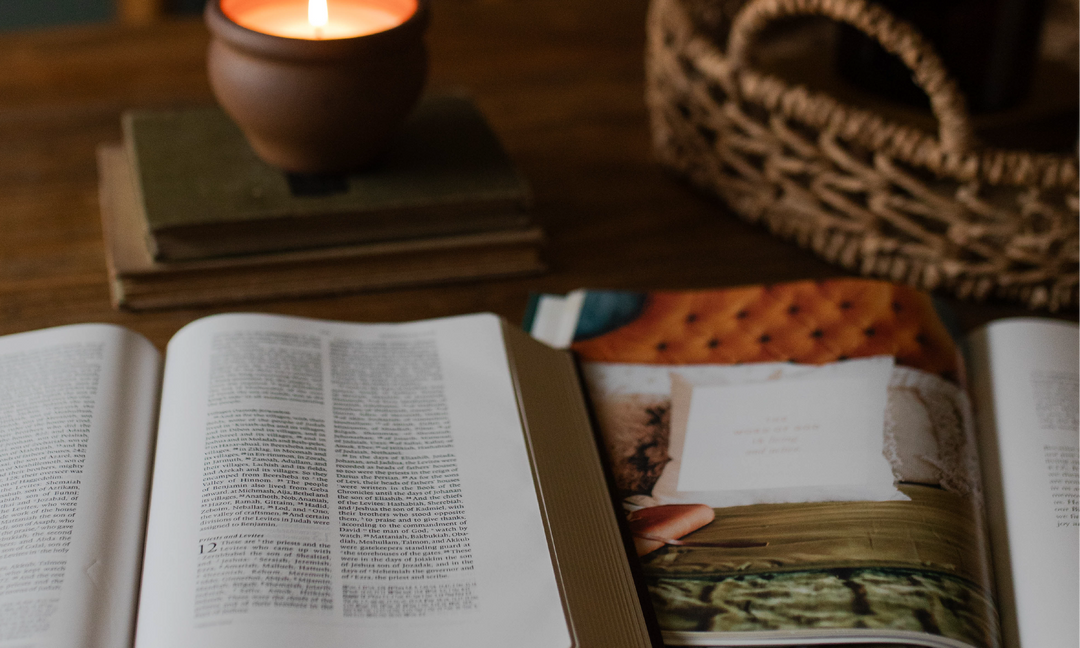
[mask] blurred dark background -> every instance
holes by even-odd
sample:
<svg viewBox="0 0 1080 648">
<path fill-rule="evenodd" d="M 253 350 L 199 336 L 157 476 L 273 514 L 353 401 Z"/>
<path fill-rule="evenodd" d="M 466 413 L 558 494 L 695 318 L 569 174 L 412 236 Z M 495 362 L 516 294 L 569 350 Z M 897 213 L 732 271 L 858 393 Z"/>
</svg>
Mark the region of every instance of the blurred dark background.
<svg viewBox="0 0 1080 648">
<path fill-rule="evenodd" d="M 82 23 L 105 22 L 127 18 L 132 22 L 138 22 L 159 14 L 174 15 L 197 14 L 202 11 L 205 0 L 3 0 L 0 4 L 0 31 Z"/>
</svg>

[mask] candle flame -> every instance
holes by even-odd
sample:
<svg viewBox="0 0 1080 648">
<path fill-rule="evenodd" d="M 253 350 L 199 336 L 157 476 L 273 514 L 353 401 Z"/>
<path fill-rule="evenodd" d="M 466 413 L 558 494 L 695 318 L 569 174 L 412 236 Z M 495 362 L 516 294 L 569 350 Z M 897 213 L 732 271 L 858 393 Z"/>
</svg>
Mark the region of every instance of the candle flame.
<svg viewBox="0 0 1080 648">
<path fill-rule="evenodd" d="M 309 0 L 308 7 L 308 19 L 311 25 L 316 28 L 324 27 L 328 21 L 328 9 L 326 0 Z"/>
</svg>

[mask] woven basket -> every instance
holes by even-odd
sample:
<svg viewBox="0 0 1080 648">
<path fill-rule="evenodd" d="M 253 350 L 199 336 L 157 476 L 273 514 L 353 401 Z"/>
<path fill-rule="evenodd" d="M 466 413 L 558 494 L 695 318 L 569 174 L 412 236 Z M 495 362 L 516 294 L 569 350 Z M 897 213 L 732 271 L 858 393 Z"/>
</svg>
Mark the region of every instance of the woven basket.
<svg viewBox="0 0 1080 648">
<path fill-rule="evenodd" d="M 977 146 L 963 98 L 935 52 L 914 28 L 864 0 L 751 0 L 734 13 L 724 50 L 692 17 L 685 0 L 653 0 L 649 14 L 646 64 L 647 94 L 655 149 L 663 163 L 698 186 L 719 196 L 738 214 L 846 268 L 928 289 L 944 288 L 966 298 L 1005 297 L 1054 311 L 1078 306 L 1078 162 L 1075 156 L 995 150 Z M 821 15 L 863 31 L 904 62 L 928 97 L 940 131 L 935 136 L 755 70 L 749 57 L 755 39 L 766 25 L 787 16 Z M 702 0 L 693 0 L 699 16 Z M 726 0 L 705 0 L 719 6 Z"/>
</svg>

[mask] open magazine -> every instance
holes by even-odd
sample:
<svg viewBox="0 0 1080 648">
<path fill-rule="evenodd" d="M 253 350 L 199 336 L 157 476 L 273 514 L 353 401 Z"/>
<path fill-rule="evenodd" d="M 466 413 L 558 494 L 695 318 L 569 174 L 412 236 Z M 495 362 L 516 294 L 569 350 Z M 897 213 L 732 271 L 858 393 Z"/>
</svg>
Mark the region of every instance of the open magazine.
<svg viewBox="0 0 1080 648">
<path fill-rule="evenodd" d="M 564 296 L 539 296 L 532 305 L 525 325 L 539 340 L 576 351 L 611 469 L 665 640 L 670 645 L 736 645 L 842 643 L 895 643 L 956 648 L 1065 648 L 1078 646 L 1078 335 L 1075 323 L 1032 319 L 997 321 L 957 345 L 927 295 L 909 288 L 859 278 L 691 292 L 580 291 Z"/>
</svg>

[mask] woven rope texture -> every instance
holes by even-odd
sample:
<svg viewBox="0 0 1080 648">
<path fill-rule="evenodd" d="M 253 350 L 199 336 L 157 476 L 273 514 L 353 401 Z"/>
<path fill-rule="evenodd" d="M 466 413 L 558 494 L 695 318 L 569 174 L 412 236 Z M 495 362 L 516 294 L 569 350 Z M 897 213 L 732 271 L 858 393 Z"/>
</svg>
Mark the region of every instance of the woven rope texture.
<svg viewBox="0 0 1080 648">
<path fill-rule="evenodd" d="M 965 298 L 1004 297 L 1054 311 L 1075 308 L 1078 300 L 1078 169 L 1077 157 L 983 148 L 975 142 L 964 100 L 938 56 L 914 28 L 863 0 L 752 0 L 732 15 L 725 50 L 686 10 L 691 1 L 696 15 L 709 0 L 654 0 L 650 8 L 646 62 L 647 92 L 655 148 L 662 162 L 694 184 L 722 198 L 741 218 L 756 222 L 845 268 L 929 289 L 943 288 Z M 767 25 L 788 16 L 822 15 L 865 32 L 906 63 L 927 95 L 940 129 L 933 135 L 755 70 L 751 60 L 756 39 Z"/>
</svg>

